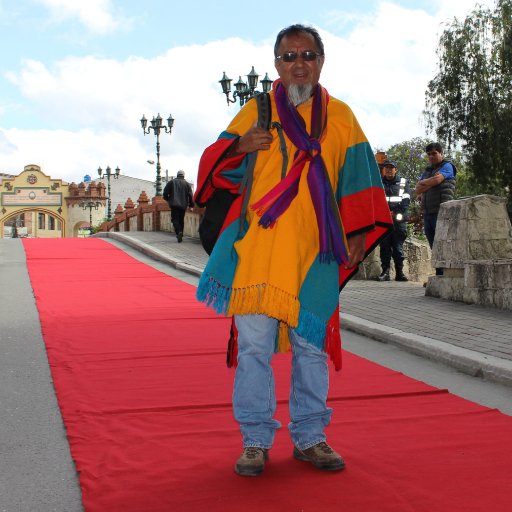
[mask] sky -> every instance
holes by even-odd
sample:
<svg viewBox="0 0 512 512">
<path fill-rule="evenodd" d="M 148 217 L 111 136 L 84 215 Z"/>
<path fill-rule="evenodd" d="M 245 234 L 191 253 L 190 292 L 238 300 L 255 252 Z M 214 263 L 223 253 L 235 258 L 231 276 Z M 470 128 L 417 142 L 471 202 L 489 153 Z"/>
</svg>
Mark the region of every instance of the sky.
<svg viewBox="0 0 512 512">
<path fill-rule="evenodd" d="M 253 4 L 229 1 L 119 0 L 0 0 L 0 173 L 19 174 L 27 164 L 38 164 L 46 175 L 79 184 L 86 174 L 96 178 L 98 167 L 120 167 L 123 174 L 154 181 L 156 153 L 156 136 L 143 134 L 139 119 L 160 115 L 166 120 L 170 113 L 175 120 L 171 134 L 160 133 L 160 159 L 162 172 L 173 176 L 182 168 L 188 180 L 195 182 L 200 155 L 227 126 L 239 109 L 239 104 L 228 105 L 219 84 L 223 71 L 235 82 L 241 74 L 243 80 L 253 65 L 262 79 L 266 72 L 272 80 L 277 78 L 273 60 L 273 45 L 279 29 L 297 22 L 315 26 L 324 40 L 326 58 L 320 81 L 330 94 L 346 102 L 353 110 L 374 149 L 386 149 L 393 144 L 426 135 L 422 113 L 427 85 L 436 72 L 436 49 L 441 31 L 456 17 L 463 20 L 476 6 L 477 0 L 324 0 L 315 2 L 299 0 Z M 477 4 L 493 6 L 494 0 L 479 0 Z"/>
</svg>

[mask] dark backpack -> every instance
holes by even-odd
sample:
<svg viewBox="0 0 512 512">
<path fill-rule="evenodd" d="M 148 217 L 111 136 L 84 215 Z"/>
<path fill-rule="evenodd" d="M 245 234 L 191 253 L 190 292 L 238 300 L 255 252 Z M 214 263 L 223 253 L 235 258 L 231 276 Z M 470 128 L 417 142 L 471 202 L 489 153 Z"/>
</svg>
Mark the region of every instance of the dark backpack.
<svg viewBox="0 0 512 512">
<path fill-rule="evenodd" d="M 243 179 L 237 194 L 235 194 L 225 189 L 216 188 L 212 195 L 205 203 L 205 211 L 199 225 L 199 234 L 201 243 L 203 247 L 208 254 L 212 252 L 221 230 L 227 215 L 235 199 L 246 189 L 246 193 L 243 207 L 241 217 L 245 217 L 245 214 L 252 184 L 252 176 L 257 156 L 257 152 L 249 153 L 249 158 Z M 268 93 L 259 93 L 254 97 L 257 102 L 258 110 L 258 126 L 267 130 L 270 128 L 271 114 L 270 98 Z M 207 184 L 211 186 L 212 176 L 215 166 L 214 166 L 203 186 L 201 191 L 198 192 L 196 202 L 201 204 L 200 197 Z"/>
</svg>

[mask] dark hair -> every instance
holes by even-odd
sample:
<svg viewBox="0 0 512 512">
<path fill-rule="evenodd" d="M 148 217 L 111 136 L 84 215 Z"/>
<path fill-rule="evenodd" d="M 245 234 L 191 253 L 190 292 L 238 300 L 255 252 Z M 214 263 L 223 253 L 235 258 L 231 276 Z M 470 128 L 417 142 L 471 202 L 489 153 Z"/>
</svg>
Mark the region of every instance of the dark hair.
<svg viewBox="0 0 512 512">
<path fill-rule="evenodd" d="M 321 55 L 324 55 L 324 47 L 323 42 L 317 30 L 312 27 L 299 24 L 295 24 L 281 30 L 277 35 L 275 44 L 274 49 L 274 56 L 277 57 L 278 55 L 278 49 L 283 38 L 287 36 L 300 34 L 301 33 L 306 33 L 312 35 L 314 39 L 319 51 Z"/>
<path fill-rule="evenodd" d="M 433 150 L 436 151 L 440 153 L 444 153 L 443 150 L 443 149 L 440 143 L 431 143 L 426 146 L 425 151 L 427 153 Z"/>
</svg>

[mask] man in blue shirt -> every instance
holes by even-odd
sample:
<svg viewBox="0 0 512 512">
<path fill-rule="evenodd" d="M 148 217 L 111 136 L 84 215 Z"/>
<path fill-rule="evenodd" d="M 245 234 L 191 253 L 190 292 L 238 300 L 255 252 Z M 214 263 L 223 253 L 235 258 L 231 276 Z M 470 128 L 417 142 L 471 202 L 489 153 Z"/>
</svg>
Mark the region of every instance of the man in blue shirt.
<svg viewBox="0 0 512 512">
<path fill-rule="evenodd" d="M 438 143 L 430 143 L 425 149 L 430 164 L 422 174 L 416 186 L 415 191 L 417 196 L 421 201 L 422 209 L 424 214 L 423 218 L 424 222 L 424 231 L 431 249 L 434 242 L 438 214 L 441 204 L 454 198 L 456 168 L 451 162 L 445 159 L 442 146 Z M 436 275 L 442 275 L 442 269 L 436 269 Z"/>
</svg>

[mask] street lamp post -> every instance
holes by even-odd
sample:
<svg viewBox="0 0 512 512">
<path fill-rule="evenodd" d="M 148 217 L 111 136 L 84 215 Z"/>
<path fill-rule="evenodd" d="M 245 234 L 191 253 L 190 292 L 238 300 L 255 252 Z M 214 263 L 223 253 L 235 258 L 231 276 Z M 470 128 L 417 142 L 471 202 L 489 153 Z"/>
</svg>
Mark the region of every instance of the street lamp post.
<svg viewBox="0 0 512 512">
<path fill-rule="evenodd" d="M 161 180 L 160 169 L 161 171 L 160 162 L 160 146 L 159 139 L 160 131 L 163 130 L 167 133 L 171 133 L 175 119 L 170 114 L 167 120 L 167 126 L 163 126 L 161 117 L 159 113 L 155 119 L 154 115 L 151 121 L 151 125 L 146 129 L 147 124 L 147 120 L 143 114 L 142 120 L 140 120 L 144 135 L 149 134 L 152 129 L 157 138 L 156 147 L 157 160 L 156 171 L 156 196 L 161 196 L 162 194 Z"/>
<path fill-rule="evenodd" d="M 98 174 L 101 179 L 107 178 L 108 205 L 107 212 L 107 220 L 110 221 L 112 217 L 111 214 L 111 190 L 110 179 L 112 175 L 115 179 L 119 179 L 120 167 L 116 167 L 114 174 L 108 165 L 105 171 L 105 175 L 103 175 L 103 171 L 101 167 L 98 168 Z"/>
<path fill-rule="evenodd" d="M 237 97 L 239 98 L 240 106 L 241 107 L 252 97 L 260 92 L 256 90 L 258 83 L 259 76 L 256 72 L 253 65 L 251 70 L 247 76 L 247 82 L 244 82 L 239 75 L 239 81 L 234 84 L 235 90 L 232 95 L 233 99 L 230 98 L 231 86 L 232 79 L 228 78 L 225 72 L 223 72 L 223 76 L 219 83 L 221 84 L 222 90 L 226 96 L 228 107 L 230 103 L 235 103 Z M 267 72 L 261 81 L 261 85 L 264 93 L 270 92 L 273 81 L 268 76 Z"/>
<path fill-rule="evenodd" d="M 89 209 L 89 218 L 90 222 L 89 223 L 90 227 L 89 229 L 91 235 L 92 231 L 92 210 L 93 208 L 97 210 L 99 207 L 101 203 L 100 201 L 95 201 L 89 200 L 87 201 L 83 201 L 79 203 L 79 206 L 83 208 L 84 210 Z"/>
</svg>

